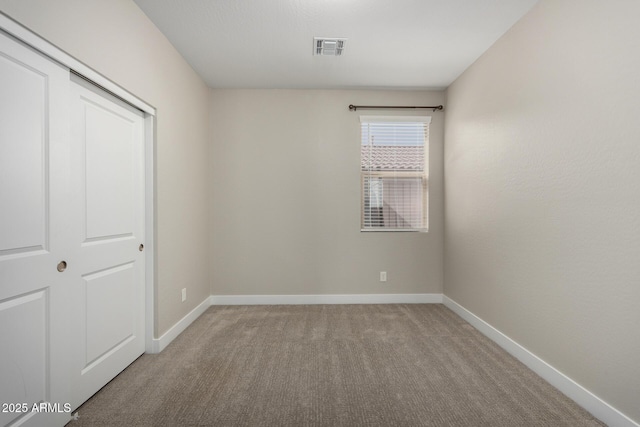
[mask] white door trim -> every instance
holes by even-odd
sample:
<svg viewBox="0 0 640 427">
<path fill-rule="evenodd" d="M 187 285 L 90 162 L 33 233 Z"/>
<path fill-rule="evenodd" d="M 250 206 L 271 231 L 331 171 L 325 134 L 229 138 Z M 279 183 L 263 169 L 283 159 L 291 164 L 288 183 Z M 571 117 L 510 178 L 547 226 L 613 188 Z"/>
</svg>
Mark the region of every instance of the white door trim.
<svg viewBox="0 0 640 427">
<path fill-rule="evenodd" d="M 155 247 L 156 225 L 156 184 L 155 186 L 156 178 L 155 168 L 156 160 L 155 140 L 156 130 L 156 123 L 155 116 L 150 114 L 145 114 L 145 204 L 145 290 L 145 351 L 148 353 L 154 353 L 155 314 L 154 305 L 156 292 L 155 285 L 156 261 L 157 255 Z"/>
<path fill-rule="evenodd" d="M 156 114 L 155 108 L 150 105 L 75 58 L 37 34 L 22 25 L 0 11 L 0 29 L 16 38 L 57 62 L 71 69 L 112 93 L 146 113 L 152 115 Z"/>
<path fill-rule="evenodd" d="M 155 244 L 156 229 L 155 214 L 155 145 L 156 124 L 155 119 L 156 111 L 154 107 L 137 97 L 99 73 L 0 11 L 0 29 L 8 34 L 55 61 L 72 70 L 142 111 L 145 113 L 145 236 L 145 250 L 146 254 L 145 263 L 145 347 L 147 352 L 153 352 L 153 341 L 155 330 L 154 324 L 155 276 L 155 261 L 156 257 Z"/>
</svg>

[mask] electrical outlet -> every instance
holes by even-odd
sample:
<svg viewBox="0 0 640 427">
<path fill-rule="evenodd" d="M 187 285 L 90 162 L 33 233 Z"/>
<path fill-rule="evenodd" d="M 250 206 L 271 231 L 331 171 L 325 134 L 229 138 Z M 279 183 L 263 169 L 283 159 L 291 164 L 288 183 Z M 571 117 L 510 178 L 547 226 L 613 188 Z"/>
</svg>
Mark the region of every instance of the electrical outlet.
<svg viewBox="0 0 640 427">
<path fill-rule="evenodd" d="M 187 298 L 187 290 L 188 289 L 184 288 L 182 290 L 182 302 L 185 302 Z"/>
<path fill-rule="evenodd" d="M 380 282 L 386 282 L 387 280 L 387 272 L 385 271 L 381 271 L 380 274 Z"/>
</svg>

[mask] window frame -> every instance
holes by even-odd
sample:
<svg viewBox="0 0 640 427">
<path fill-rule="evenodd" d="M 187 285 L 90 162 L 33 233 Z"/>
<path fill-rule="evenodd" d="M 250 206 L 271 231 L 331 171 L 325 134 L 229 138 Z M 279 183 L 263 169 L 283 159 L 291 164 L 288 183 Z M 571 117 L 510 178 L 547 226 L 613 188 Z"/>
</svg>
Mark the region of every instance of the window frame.
<svg viewBox="0 0 640 427">
<path fill-rule="evenodd" d="M 428 201 L 429 197 L 429 168 L 430 126 L 432 117 L 423 115 L 409 116 L 378 116 L 362 115 L 359 117 L 360 127 L 360 164 L 362 164 L 362 129 L 364 124 L 373 123 L 422 123 L 425 127 L 425 137 L 423 142 L 425 163 L 422 172 L 416 171 L 367 171 L 360 169 L 360 232 L 414 232 L 427 233 L 429 229 L 429 205 Z M 422 178 L 422 191 L 423 227 L 417 228 L 406 228 L 364 227 L 365 219 L 365 195 L 364 186 L 366 177 L 385 178 Z"/>
</svg>

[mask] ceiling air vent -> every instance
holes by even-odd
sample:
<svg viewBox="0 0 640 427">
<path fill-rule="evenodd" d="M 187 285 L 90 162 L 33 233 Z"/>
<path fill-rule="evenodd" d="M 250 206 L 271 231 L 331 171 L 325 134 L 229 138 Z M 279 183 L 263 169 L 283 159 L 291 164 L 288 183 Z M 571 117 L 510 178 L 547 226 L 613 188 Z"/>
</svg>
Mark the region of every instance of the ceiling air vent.
<svg viewBox="0 0 640 427">
<path fill-rule="evenodd" d="M 338 56 L 342 55 L 347 39 L 343 38 L 328 38 L 314 37 L 314 54 L 324 56 Z"/>
</svg>

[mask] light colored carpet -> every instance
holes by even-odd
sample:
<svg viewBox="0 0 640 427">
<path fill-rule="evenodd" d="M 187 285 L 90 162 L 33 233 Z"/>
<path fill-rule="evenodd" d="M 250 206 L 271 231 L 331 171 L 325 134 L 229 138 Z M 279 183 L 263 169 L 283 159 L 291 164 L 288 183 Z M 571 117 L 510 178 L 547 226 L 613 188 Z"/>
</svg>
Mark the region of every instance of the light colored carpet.
<svg viewBox="0 0 640 427">
<path fill-rule="evenodd" d="M 444 306 L 436 304 L 402 305 L 228 306 L 212 307 L 159 355 L 144 355 L 79 408 L 80 420 L 69 422 L 68 427 L 99 426 L 564 426 L 598 426 L 602 424 Z"/>
</svg>

